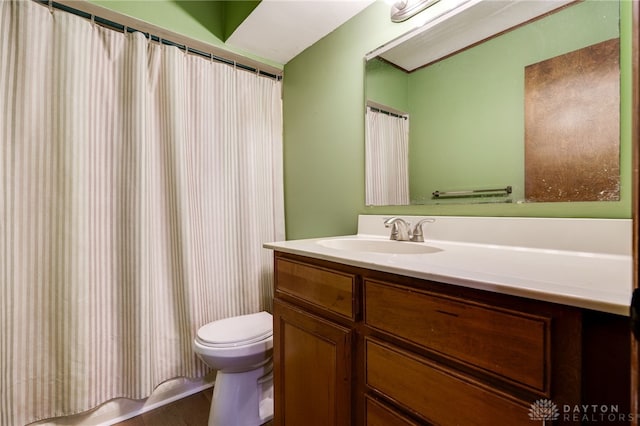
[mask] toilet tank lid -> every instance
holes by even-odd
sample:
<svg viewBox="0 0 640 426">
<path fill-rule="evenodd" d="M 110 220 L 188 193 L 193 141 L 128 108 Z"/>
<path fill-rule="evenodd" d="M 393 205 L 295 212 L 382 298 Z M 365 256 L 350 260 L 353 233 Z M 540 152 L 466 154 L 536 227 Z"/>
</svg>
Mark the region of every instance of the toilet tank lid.
<svg viewBox="0 0 640 426">
<path fill-rule="evenodd" d="M 246 344 L 262 340 L 272 335 L 273 322 L 272 315 L 267 312 L 260 312 L 252 314 L 231 317 L 215 321 L 202 326 L 197 332 L 197 338 L 201 341 L 213 345 Z"/>
</svg>

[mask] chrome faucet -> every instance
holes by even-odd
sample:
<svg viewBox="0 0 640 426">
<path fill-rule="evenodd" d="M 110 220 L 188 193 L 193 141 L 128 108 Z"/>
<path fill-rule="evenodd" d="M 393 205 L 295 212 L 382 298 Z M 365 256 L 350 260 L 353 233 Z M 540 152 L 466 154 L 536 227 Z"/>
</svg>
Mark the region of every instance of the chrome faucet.
<svg viewBox="0 0 640 426">
<path fill-rule="evenodd" d="M 411 224 L 399 217 L 392 217 L 385 220 L 384 223 L 387 228 L 391 227 L 390 239 L 393 240 L 401 241 L 424 242 L 424 238 L 422 226 L 425 223 L 434 223 L 436 219 L 428 218 L 420 220 L 415 226 L 413 230 L 411 230 Z"/>
<path fill-rule="evenodd" d="M 412 225 L 401 218 L 397 217 L 392 217 L 385 220 L 384 223 L 387 228 L 391 227 L 390 239 L 400 241 L 410 241 L 411 236 L 411 232 L 410 227 Z"/>
</svg>

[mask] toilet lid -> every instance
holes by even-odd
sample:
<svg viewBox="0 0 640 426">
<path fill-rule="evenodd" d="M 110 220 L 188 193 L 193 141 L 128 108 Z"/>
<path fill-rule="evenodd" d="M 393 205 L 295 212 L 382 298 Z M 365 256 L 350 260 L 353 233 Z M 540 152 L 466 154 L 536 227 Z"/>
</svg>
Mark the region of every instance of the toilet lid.
<svg viewBox="0 0 640 426">
<path fill-rule="evenodd" d="M 272 335 L 272 315 L 267 312 L 260 312 L 258 313 L 233 317 L 212 322 L 201 327 L 197 333 L 197 338 L 202 342 L 208 345 L 215 346 L 236 346 L 242 344 L 250 344 L 267 338 Z"/>
</svg>

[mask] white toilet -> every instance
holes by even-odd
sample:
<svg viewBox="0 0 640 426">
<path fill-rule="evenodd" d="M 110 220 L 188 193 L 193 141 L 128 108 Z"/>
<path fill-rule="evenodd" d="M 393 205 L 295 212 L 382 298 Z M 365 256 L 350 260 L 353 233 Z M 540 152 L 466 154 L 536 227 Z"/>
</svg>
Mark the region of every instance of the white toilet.
<svg viewBox="0 0 640 426">
<path fill-rule="evenodd" d="M 265 423 L 273 418 L 273 378 L 272 374 L 273 322 L 272 315 L 266 311 L 253 314 L 232 317 L 212 322 L 203 326 L 198 330 L 194 343 L 194 351 L 209 366 L 217 370 L 208 426 L 257 426 Z"/>
</svg>

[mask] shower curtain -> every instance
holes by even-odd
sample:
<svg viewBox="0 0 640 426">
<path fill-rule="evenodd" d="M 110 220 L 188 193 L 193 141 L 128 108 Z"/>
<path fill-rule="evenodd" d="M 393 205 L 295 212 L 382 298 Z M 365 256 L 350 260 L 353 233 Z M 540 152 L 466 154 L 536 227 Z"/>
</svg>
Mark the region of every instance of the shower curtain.
<svg viewBox="0 0 640 426">
<path fill-rule="evenodd" d="M 365 175 L 366 193 L 365 201 L 366 205 L 380 206 L 389 205 L 406 205 L 410 203 L 409 190 L 409 116 L 398 116 L 389 114 L 367 106 L 366 115 L 365 148 Z"/>
<path fill-rule="evenodd" d="M 0 1 L 0 425 L 15 426 L 45 418 L 82 412 L 116 397 L 146 398 L 159 383 L 175 377 L 202 377 L 207 369 L 192 352 L 192 341 L 198 326 L 220 318 L 271 309 L 272 255 L 261 243 L 283 238 L 281 82 L 151 42 L 139 33 L 124 34 L 100 27 L 88 20 L 29 1 Z"/>
</svg>

